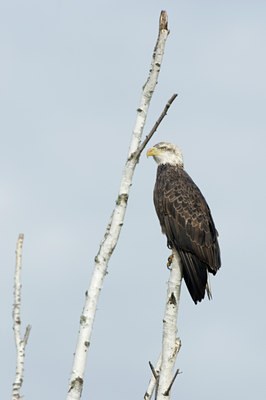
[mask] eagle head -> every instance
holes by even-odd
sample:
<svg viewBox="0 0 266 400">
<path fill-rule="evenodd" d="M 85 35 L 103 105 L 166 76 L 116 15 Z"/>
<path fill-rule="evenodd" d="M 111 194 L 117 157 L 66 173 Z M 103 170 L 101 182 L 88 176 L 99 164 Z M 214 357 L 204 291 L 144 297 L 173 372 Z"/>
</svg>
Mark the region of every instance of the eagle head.
<svg viewBox="0 0 266 400">
<path fill-rule="evenodd" d="M 160 142 L 151 148 L 147 150 L 147 157 L 152 156 L 157 163 L 158 164 L 167 164 L 176 165 L 183 168 L 184 164 L 183 160 L 183 156 L 180 148 L 177 146 L 171 143 L 164 142 Z"/>
</svg>

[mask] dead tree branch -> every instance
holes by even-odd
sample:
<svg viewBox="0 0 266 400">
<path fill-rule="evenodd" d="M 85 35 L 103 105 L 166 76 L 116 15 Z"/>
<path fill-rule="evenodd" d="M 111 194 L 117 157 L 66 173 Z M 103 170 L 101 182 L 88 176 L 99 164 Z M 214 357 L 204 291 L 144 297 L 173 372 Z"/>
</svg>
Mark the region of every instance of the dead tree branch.
<svg viewBox="0 0 266 400">
<path fill-rule="evenodd" d="M 180 339 L 176 338 L 177 330 L 177 320 L 182 278 L 182 267 L 181 260 L 176 250 L 173 248 L 173 255 L 170 276 L 168 283 L 167 298 L 163 323 L 162 353 L 162 361 L 159 379 L 158 392 L 157 400 L 170 400 L 170 390 L 174 381 L 172 377 L 176 359 L 178 353 L 181 345 Z"/>
<path fill-rule="evenodd" d="M 16 346 L 17 351 L 16 370 L 16 374 L 14 384 L 13 382 L 12 400 L 17 400 L 21 398 L 20 391 L 23 381 L 24 360 L 25 356 L 25 349 L 31 329 L 31 325 L 27 325 L 23 340 L 21 334 L 21 317 L 20 313 L 21 305 L 21 278 L 22 256 L 22 250 L 24 235 L 20 234 L 18 238 L 16 250 L 16 263 L 14 285 L 14 295 L 13 318 L 13 327 Z"/>
<path fill-rule="evenodd" d="M 135 154 L 135 158 L 139 158 L 142 152 L 150 140 L 165 116 L 166 116 L 167 112 L 170 107 L 172 103 L 178 95 L 177 94 L 173 94 L 171 98 L 168 101 L 163 111 L 154 125 L 150 132 L 146 137 L 142 143 L 139 147 Z"/>
</svg>

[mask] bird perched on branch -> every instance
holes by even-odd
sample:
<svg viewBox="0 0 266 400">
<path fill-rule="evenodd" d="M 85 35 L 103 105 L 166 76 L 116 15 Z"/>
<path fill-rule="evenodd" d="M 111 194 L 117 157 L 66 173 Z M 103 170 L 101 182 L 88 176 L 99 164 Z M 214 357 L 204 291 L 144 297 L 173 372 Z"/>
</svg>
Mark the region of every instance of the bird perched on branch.
<svg viewBox="0 0 266 400">
<path fill-rule="evenodd" d="M 184 169 L 183 157 L 180 148 L 170 143 L 160 142 L 147 151 L 147 157 L 152 156 L 158 165 L 156 182 L 154 189 L 154 203 L 163 233 L 167 235 L 167 243 L 168 247 L 177 251 L 181 260 L 184 280 L 191 296 L 195 304 L 203 299 L 207 290 L 208 298 L 212 298 L 208 281 L 208 271 L 215 275 L 221 264 L 219 244 L 217 239 L 218 235 L 207 203 L 199 189 Z"/>
</svg>

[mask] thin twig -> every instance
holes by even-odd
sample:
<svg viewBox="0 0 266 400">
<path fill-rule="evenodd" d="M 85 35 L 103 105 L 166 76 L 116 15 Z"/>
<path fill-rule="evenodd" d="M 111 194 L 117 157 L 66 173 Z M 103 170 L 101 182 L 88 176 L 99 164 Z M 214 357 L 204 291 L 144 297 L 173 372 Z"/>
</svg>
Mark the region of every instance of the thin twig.
<svg viewBox="0 0 266 400">
<path fill-rule="evenodd" d="M 153 375 L 156 380 L 158 379 L 158 375 L 155 370 L 151 362 L 149 360 L 149 365 L 153 374 Z"/>
<path fill-rule="evenodd" d="M 166 116 L 168 110 L 175 99 L 178 95 L 179 94 L 173 94 L 171 98 L 168 101 L 163 111 L 154 125 L 150 132 L 146 137 L 135 153 L 134 156 L 138 159 L 143 151 L 147 144 L 150 140 L 165 116 Z"/>
<path fill-rule="evenodd" d="M 29 336 L 31 328 L 31 325 L 28 325 L 26 328 L 26 329 L 23 341 L 25 345 L 26 346 Z"/>
<path fill-rule="evenodd" d="M 168 388 L 164 394 L 165 396 L 169 396 L 170 392 L 171 389 L 174 382 L 176 378 L 179 373 L 179 369 L 177 369 L 176 373 L 174 375 L 174 377 L 173 377 L 171 382 Z"/>
</svg>

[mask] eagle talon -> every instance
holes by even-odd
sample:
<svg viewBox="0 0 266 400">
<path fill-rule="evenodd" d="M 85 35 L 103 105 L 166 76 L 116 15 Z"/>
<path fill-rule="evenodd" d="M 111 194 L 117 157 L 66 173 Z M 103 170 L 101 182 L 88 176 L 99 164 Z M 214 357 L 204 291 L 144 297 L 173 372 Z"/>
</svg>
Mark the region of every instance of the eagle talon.
<svg viewBox="0 0 266 400">
<path fill-rule="evenodd" d="M 172 253 L 168 258 L 167 267 L 170 271 L 171 269 L 171 265 L 173 261 L 174 256 Z"/>
</svg>

